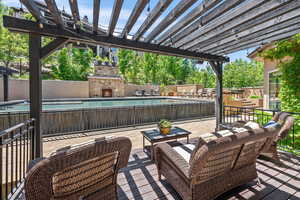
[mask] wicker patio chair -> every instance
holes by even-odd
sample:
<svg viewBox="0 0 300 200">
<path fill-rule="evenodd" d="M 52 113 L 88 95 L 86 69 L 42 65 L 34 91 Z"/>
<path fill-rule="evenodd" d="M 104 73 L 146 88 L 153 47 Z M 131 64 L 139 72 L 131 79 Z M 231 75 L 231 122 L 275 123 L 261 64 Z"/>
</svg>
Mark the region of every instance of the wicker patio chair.
<svg viewBox="0 0 300 200">
<path fill-rule="evenodd" d="M 267 149 L 261 153 L 261 154 L 269 157 L 277 161 L 280 161 L 280 159 L 278 155 L 277 146 L 280 141 L 281 140 L 287 137 L 289 132 L 293 126 L 294 120 L 294 118 L 289 114 L 285 112 L 279 112 L 275 114 L 272 120 L 277 122 L 281 124 L 281 128 L 277 135 L 276 136 L 269 149 Z"/>
<path fill-rule="evenodd" d="M 269 149 L 265 149 L 261 154 L 262 155 L 272 159 L 275 161 L 280 161 L 280 159 L 278 155 L 277 147 L 279 142 L 287 137 L 289 132 L 293 126 L 294 120 L 294 118 L 289 114 L 285 112 L 278 112 L 273 116 L 272 120 L 281 124 L 281 126 L 280 130 L 272 143 Z M 234 127 L 241 127 L 247 123 L 246 121 L 238 121 L 231 124 Z"/>
<path fill-rule="evenodd" d="M 40 159 L 29 171 L 25 180 L 25 192 L 26 200 L 70 200 L 85 199 L 89 200 L 108 199 L 117 199 L 117 178 L 118 170 L 126 166 L 127 165 L 131 149 L 131 141 L 125 137 L 120 137 L 116 138 L 103 138 L 90 142 L 74 146 L 61 149 L 56 152 L 48 158 Z"/>
<path fill-rule="evenodd" d="M 257 178 L 256 159 L 259 154 L 264 148 L 268 148 L 279 130 L 272 130 L 260 128 L 242 132 L 212 140 L 208 142 L 201 138 L 196 145 L 189 144 L 175 147 L 171 147 L 169 144 L 165 143 L 158 144 L 155 149 L 156 156 L 155 157 L 160 181 L 162 174 L 180 195 L 185 200 L 211 200 L 231 189 L 248 182 Z"/>
</svg>

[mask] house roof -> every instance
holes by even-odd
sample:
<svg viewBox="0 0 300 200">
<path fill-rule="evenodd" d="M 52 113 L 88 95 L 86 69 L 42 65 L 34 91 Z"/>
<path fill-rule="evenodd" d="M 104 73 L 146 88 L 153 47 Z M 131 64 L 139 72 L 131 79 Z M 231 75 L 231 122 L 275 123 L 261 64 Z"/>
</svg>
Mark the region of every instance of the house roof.
<svg viewBox="0 0 300 200">
<path fill-rule="evenodd" d="M 267 44 L 257 48 L 248 54 L 247 57 L 249 57 L 251 59 L 255 59 L 257 58 L 259 53 L 263 52 L 265 50 L 275 47 L 273 43 L 269 43 L 271 44 Z"/>
</svg>

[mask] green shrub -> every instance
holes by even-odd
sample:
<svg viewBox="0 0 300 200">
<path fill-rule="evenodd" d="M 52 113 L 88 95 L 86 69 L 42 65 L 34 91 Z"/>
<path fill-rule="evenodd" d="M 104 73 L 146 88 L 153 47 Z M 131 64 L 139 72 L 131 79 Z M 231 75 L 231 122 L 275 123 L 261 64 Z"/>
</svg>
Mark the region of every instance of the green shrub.
<svg viewBox="0 0 300 200">
<path fill-rule="evenodd" d="M 261 99 L 262 97 L 261 96 L 253 95 L 248 98 L 253 99 Z"/>
</svg>

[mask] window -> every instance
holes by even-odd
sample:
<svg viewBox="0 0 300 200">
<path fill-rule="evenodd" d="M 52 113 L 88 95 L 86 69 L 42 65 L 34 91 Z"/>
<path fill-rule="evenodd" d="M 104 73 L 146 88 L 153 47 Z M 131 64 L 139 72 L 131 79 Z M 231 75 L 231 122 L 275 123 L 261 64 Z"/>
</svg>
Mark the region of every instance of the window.
<svg viewBox="0 0 300 200">
<path fill-rule="evenodd" d="M 280 73 L 277 71 L 273 72 L 270 72 L 269 75 L 269 109 L 280 109 L 280 102 L 279 98 L 280 86 Z"/>
</svg>

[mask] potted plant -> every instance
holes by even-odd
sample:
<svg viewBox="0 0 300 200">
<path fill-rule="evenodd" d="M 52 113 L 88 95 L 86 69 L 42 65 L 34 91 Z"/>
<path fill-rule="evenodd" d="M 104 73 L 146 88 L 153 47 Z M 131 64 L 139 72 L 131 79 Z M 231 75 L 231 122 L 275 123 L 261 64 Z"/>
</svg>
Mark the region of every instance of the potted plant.
<svg viewBox="0 0 300 200">
<path fill-rule="evenodd" d="M 158 125 L 160 132 L 161 133 L 165 135 L 169 134 L 171 130 L 172 125 L 171 122 L 165 119 L 164 119 L 160 120 L 160 121 Z"/>
</svg>

